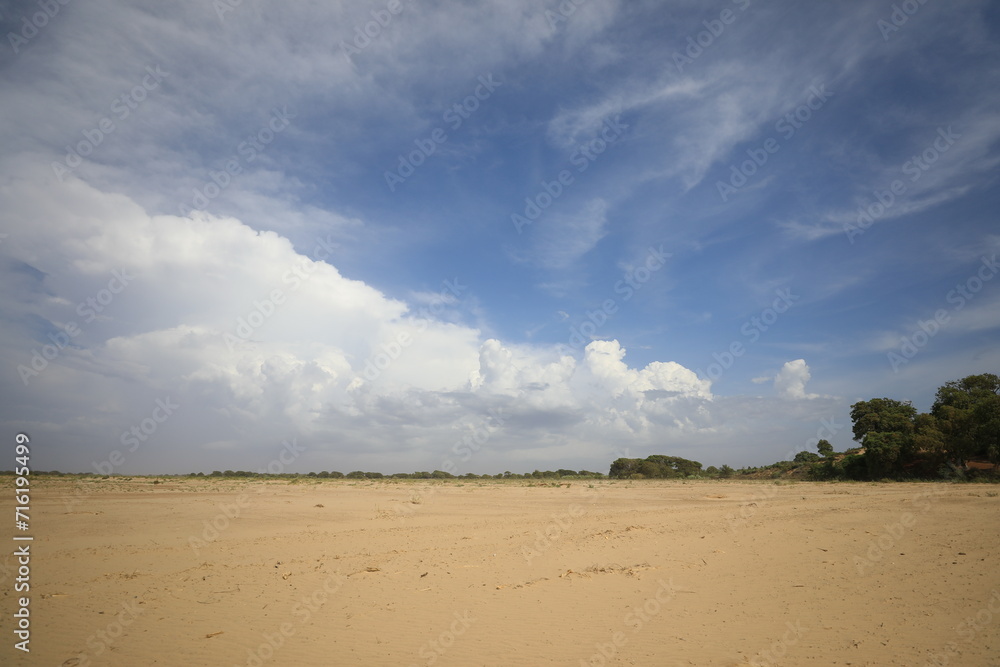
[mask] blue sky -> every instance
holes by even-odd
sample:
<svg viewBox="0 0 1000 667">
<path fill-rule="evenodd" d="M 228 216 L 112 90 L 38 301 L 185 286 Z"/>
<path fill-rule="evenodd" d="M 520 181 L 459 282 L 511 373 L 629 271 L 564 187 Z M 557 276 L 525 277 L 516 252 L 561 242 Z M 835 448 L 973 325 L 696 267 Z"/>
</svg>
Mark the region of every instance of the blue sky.
<svg viewBox="0 0 1000 667">
<path fill-rule="evenodd" d="M 759 465 L 786 458 L 826 436 L 838 450 L 851 446 L 849 404 L 879 395 L 911 400 L 924 411 L 943 382 L 998 369 L 1000 210 L 1000 7 L 990 2 L 614 2 L 332 2 L 310 7 L 217 3 L 66 3 L 7 3 L 0 9 L 5 42 L 0 52 L 0 231 L 3 274 L 0 419 L 7 432 L 32 435 L 36 468 L 129 474 L 229 469 L 341 470 L 490 472 L 564 468 L 604 470 L 615 457 L 667 453 L 718 465 Z"/>
</svg>

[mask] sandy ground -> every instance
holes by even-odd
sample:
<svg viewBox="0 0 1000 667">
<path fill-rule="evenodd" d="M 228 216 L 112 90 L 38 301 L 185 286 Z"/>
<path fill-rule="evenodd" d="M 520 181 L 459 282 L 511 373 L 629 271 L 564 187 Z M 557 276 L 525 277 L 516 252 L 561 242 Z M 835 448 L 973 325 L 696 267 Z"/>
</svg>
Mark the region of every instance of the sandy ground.
<svg viewBox="0 0 1000 667">
<path fill-rule="evenodd" d="M 61 666 L 460 665 L 707 665 L 1000 665 L 1000 487 L 983 485 L 672 482 L 577 482 L 561 487 L 486 482 L 246 482 L 223 480 L 122 480 L 36 482 L 32 509 L 31 654 L 13 649 L 16 563 L 7 549 L 0 563 L 4 600 L 0 664 Z"/>
</svg>

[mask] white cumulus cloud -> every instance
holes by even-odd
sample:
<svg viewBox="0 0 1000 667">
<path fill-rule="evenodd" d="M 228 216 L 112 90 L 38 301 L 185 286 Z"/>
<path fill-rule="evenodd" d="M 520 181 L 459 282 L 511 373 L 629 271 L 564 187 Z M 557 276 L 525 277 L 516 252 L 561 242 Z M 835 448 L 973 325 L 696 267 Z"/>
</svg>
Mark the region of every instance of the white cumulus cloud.
<svg viewBox="0 0 1000 667">
<path fill-rule="evenodd" d="M 781 396 L 792 399 L 807 399 L 818 398 L 819 394 L 807 394 L 805 388 L 811 377 L 809 367 L 804 359 L 797 359 L 785 363 L 774 379 L 774 386 L 777 393 Z"/>
</svg>

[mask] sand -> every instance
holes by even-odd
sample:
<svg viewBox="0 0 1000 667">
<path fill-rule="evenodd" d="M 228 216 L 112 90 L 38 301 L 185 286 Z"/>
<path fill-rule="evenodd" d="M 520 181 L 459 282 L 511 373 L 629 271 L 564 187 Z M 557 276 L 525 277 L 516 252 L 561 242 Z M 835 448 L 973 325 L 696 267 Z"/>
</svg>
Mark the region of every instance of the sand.
<svg viewBox="0 0 1000 667">
<path fill-rule="evenodd" d="M 8 550 L 0 561 L 4 607 L 0 663 L 7 665 L 213 665 L 515 666 L 520 665 L 953 665 L 1000 666 L 1000 487 L 986 485 L 575 481 L 563 486 L 492 482 L 242 481 L 216 479 L 112 480 L 36 481 L 33 493 L 30 655 L 13 649 L 16 563 Z"/>
</svg>

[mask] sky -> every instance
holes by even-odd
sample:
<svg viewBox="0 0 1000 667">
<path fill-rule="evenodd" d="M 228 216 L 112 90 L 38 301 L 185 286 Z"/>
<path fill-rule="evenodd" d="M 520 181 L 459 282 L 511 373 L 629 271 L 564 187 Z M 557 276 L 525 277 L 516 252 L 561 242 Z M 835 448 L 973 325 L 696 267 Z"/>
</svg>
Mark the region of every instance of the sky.
<svg viewBox="0 0 1000 667">
<path fill-rule="evenodd" d="M 928 411 L 938 386 L 970 374 L 1000 371 L 1000 186 L 1000 4 L 979 0 L 879 2 L 531 0 L 484 2 L 392 0 L 311 3 L 62 1 L 0 2 L 0 272 L 0 423 L 12 447 L 17 432 L 31 436 L 33 469 L 112 474 L 168 474 L 225 470 L 497 473 L 567 468 L 606 472 L 613 459 L 662 453 L 735 468 L 786 460 L 825 437 L 839 451 L 852 447 L 850 404 L 887 395 Z"/>
</svg>

